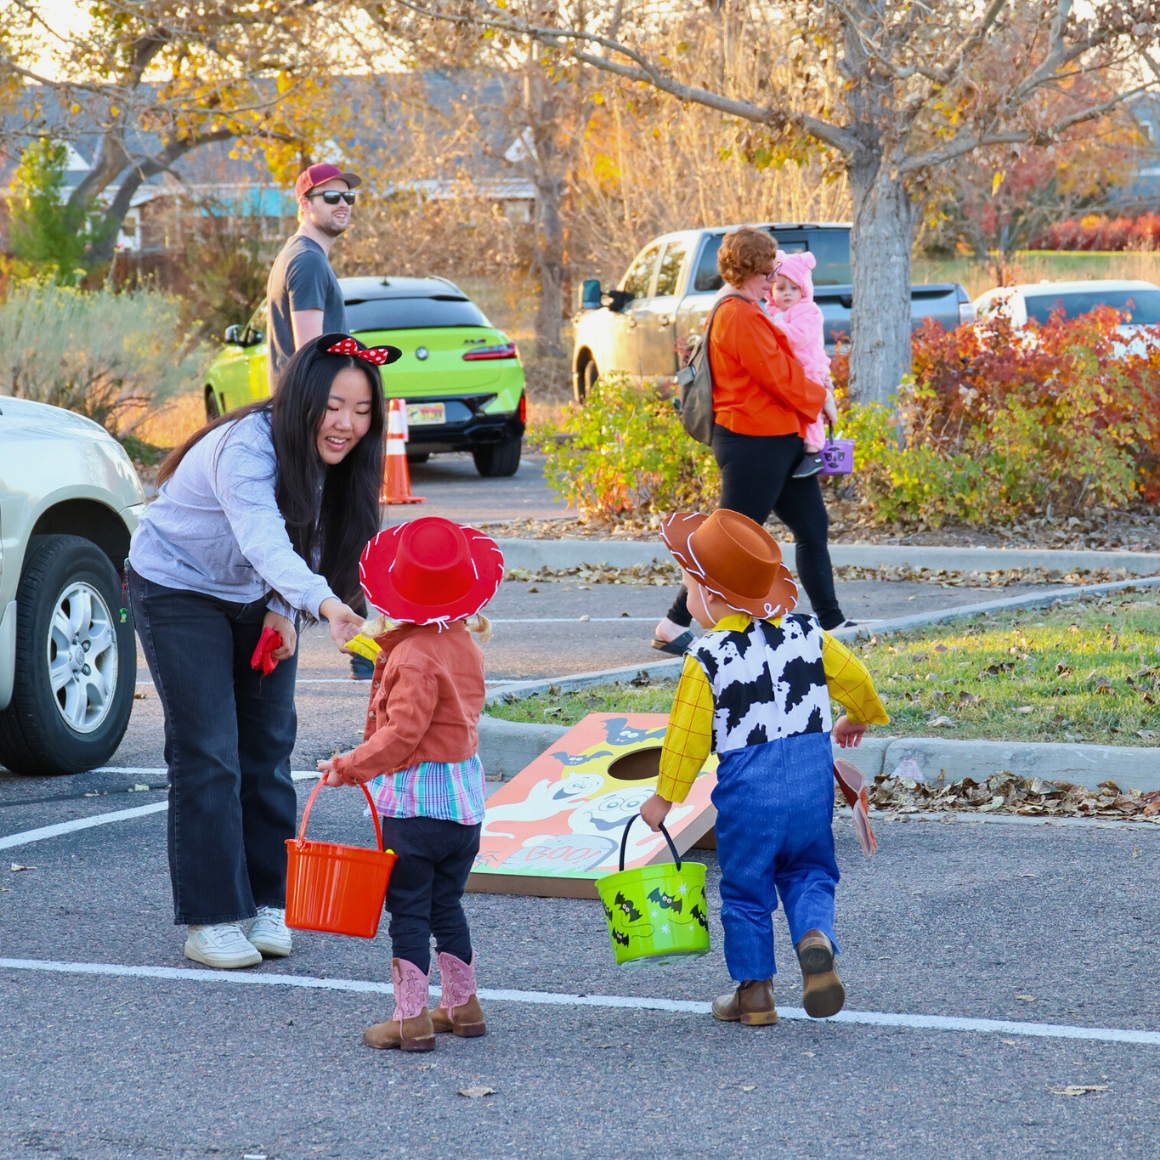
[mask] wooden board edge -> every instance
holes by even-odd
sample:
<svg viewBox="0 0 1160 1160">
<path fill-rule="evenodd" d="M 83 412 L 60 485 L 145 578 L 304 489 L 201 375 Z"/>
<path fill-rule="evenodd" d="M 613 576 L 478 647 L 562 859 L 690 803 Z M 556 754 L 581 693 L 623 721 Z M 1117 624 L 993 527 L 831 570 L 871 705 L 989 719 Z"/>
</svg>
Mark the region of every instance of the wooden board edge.
<svg viewBox="0 0 1160 1160">
<path fill-rule="evenodd" d="M 472 873 L 468 877 L 466 889 L 469 893 L 499 894 L 521 896 L 567 898 L 595 900 L 599 897 L 594 879 L 569 878 L 558 878 L 546 875 L 523 875 L 480 873 Z"/>
</svg>

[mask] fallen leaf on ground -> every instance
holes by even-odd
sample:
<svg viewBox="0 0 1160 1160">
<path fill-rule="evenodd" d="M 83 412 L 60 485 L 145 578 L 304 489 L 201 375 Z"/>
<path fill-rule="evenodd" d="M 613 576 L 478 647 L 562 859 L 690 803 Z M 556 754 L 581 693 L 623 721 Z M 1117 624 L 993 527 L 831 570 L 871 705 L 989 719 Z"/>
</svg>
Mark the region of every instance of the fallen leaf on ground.
<svg viewBox="0 0 1160 1160">
<path fill-rule="evenodd" d="M 944 716 L 938 716 L 929 722 L 930 728 L 937 728 L 954 727 L 955 723 L 950 717 Z"/>
<path fill-rule="evenodd" d="M 1016 994 L 1015 998 L 1028 1003 L 1036 1001 L 1037 996 L 1026 994 Z"/>
<path fill-rule="evenodd" d="M 750 1092 L 755 1091 L 756 1085 L 742 1085 L 741 1091 L 746 1092 Z"/>
<path fill-rule="evenodd" d="M 1101 1092 L 1110 1090 L 1110 1084 L 1104 1084 L 1102 1085 L 1069 1085 L 1059 1088 L 1049 1088 L 1052 1094 L 1075 1097 L 1094 1092 Z"/>
<path fill-rule="evenodd" d="M 1014 712 L 1022 714 L 1031 714 L 1034 710 L 1034 706 L 1028 705 L 1024 706 L 1019 706 L 1014 708 Z"/>
<path fill-rule="evenodd" d="M 584 614 L 579 617 L 580 622 L 590 622 L 591 618 L 589 614 Z"/>
<path fill-rule="evenodd" d="M 1002 1039 L 1001 1042 L 1006 1045 L 1010 1045 L 1013 1046 L 1018 1045 L 1018 1041 L 1011 1039 Z"/>
<path fill-rule="evenodd" d="M 10 866 L 10 872 L 16 872 L 34 870 L 35 867 L 12 862 Z"/>
<path fill-rule="evenodd" d="M 480 1085 L 474 1085 L 459 1090 L 457 1094 L 471 1099 L 475 1099 L 495 1094 L 495 1089 L 488 1086 Z"/>
</svg>

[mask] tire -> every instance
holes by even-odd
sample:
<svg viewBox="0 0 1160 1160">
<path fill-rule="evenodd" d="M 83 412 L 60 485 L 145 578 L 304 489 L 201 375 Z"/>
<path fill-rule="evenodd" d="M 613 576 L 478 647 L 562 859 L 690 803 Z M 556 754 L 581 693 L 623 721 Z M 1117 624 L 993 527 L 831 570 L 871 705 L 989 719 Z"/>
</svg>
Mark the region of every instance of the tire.
<svg viewBox="0 0 1160 1160">
<path fill-rule="evenodd" d="M 136 652 L 132 622 L 121 623 L 122 583 L 107 556 L 92 542 L 70 534 L 32 537 L 17 594 L 16 682 L 10 706 L 0 713 L 0 762 L 13 772 L 26 775 L 71 774 L 103 765 L 119 746 L 126 730 L 132 708 L 136 674 Z M 68 650 L 70 632 L 75 646 L 72 656 Z"/>
<path fill-rule="evenodd" d="M 408 464 L 422 464 L 428 461 L 430 457 L 430 452 L 408 452 L 407 455 Z"/>
<path fill-rule="evenodd" d="M 598 367 L 593 359 L 589 358 L 582 366 L 577 376 L 576 401 L 582 404 L 594 392 L 599 376 Z"/>
<path fill-rule="evenodd" d="M 497 443 L 483 445 L 473 449 L 472 453 L 476 468 L 480 475 L 486 478 L 509 477 L 515 474 L 519 466 L 522 448 L 522 439 L 518 437 Z"/>
<path fill-rule="evenodd" d="M 205 393 L 205 409 L 207 422 L 211 422 L 220 417 L 221 411 L 217 396 L 212 387 L 207 386 Z"/>
</svg>

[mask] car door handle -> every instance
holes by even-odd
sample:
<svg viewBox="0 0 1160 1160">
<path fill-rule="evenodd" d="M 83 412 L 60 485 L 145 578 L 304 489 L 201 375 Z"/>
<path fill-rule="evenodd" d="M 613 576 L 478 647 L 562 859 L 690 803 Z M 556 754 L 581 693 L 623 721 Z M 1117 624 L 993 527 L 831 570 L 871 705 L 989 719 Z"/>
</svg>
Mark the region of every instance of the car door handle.
<svg viewBox="0 0 1160 1160">
<path fill-rule="evenodd" d="M 672 322 L 672 317 L 668 315 L 662 315 L 658 320 L 659 329 L 666 329 Z"/>
<path fill-rule="evenodd" d="M 632 330 L 637 327 L 637 318 L 628 318 L 626 325 L 626 329 Z"/>
</svg>

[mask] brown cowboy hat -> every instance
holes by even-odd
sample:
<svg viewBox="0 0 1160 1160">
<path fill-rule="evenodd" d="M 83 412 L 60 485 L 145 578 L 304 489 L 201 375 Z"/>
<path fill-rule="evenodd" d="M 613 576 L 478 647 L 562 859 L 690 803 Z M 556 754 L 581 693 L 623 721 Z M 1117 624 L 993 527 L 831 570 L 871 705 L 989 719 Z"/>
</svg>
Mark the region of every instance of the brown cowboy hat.
<svg viewBox="0 0 1160 1160">
<path fill-rule="evenodd" d="M 765 529 L 743 514 L 720 508 L 709 515 L 685 512 L 671 515 L 661 527 L 662 539 L 683 568 L 736 611 L 763 619 L 791 612 L 797 603 L 797 587 L 781 560 L 780 547 Z"/>
</svg>

